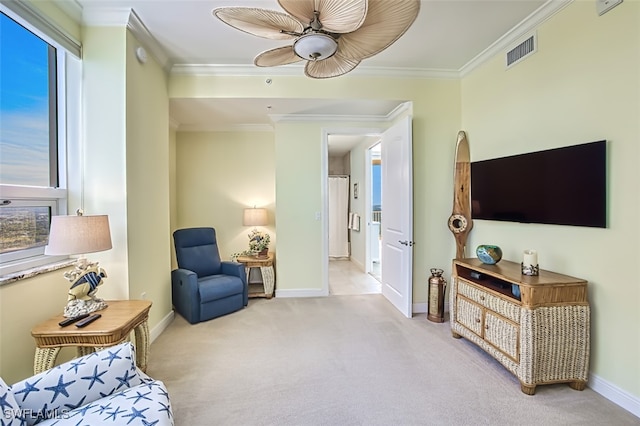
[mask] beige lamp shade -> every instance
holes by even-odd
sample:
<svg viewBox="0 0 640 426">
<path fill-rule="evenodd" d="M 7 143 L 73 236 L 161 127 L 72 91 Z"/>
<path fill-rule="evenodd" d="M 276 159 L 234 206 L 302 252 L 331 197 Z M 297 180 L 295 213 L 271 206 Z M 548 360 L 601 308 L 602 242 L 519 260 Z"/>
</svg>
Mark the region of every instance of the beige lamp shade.
<svg viewBox="0 0 640 426">
<path fill-rule="evenodd" d="M 86 216 L 79 215 L 75 216 L 52 216 L 48 245 L 45 248 L 45 255 L 66 255 L 81 254 L 97 252 L 112 249 L 112 244 L 108 216 L 104 215 Z"/>
<path fill-rule="evenodd" d="M 243 220 L 243 225 L 248 226 L 264 226 L 268 224 L 267 217 L 267 210 L 263 208 L 248 208 L 244 209 Z"/>
</svg>

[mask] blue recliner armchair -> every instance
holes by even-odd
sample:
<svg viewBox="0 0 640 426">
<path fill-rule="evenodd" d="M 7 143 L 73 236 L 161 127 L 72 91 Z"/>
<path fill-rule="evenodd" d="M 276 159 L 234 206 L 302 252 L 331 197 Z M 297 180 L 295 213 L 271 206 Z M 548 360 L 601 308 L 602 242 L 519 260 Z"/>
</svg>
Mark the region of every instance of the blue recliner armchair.
<svg viewBox="0 0 640 426">
<path fill-rule="evenodd" d="M 244 265 L 236 262 L 224 261 L 220 259 L 215 230 L 211 228 L 202 227 L 176 230 L 173 234 L 177 260 L 178 268 L 172 271 L 172 294 L 173 304 L 177 312 L 192 324 L 208 320 L 243 309 L 248 303 L 248 287 Z"/>
</svg>

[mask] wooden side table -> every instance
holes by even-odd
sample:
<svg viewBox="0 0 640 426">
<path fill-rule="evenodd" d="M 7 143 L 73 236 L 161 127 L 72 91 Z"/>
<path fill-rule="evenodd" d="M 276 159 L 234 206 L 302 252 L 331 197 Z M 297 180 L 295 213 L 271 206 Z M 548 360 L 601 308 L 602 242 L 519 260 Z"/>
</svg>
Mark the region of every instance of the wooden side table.
<svg viewBox="0 0 640 426">
<path fill-rule="evenodd" d="M 135 332 L 136 364 L 142 371 L 146 371 L 149 345 L 148 315 L 152 304 L 149 300 L 119 300 L 117 301 L 107 301 L 108 307 L 94 313 L 100 313 L 102 317 L 82 328 L 71 325 L 62 328 L 57 324 L 66 318 L 61 314 L 46 321 L 34 327 L 31 332 L 36 342 L 36 348 L 34 362 L 34 374 L 50 369 L 54 366 L 57 355 L 62 347 L 71 346 L 77 347 L 78 356 L 86 355 L 97 349 L 115 345 L 127 340 L 131 332 Z"/>
<path fill-rule="evenodd" d="M 273 297 L 275 286 L 275 277 L 273 265 L 274 263 L 274 254 L 270 252 L 267 257 L 245 256 L 239 256 L 235 261 L 244 264 L 248 281 L 251 268 L 259 268 L 262 276 L 263 292 L 249 292 L 249 298 L 262 297 L 269 299 Z"/>
</svg>

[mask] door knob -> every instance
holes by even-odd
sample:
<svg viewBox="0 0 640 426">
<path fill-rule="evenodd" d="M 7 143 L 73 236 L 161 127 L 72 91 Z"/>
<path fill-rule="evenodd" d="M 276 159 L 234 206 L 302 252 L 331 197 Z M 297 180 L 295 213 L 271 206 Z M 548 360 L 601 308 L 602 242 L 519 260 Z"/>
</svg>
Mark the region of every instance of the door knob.
<svg viewBox="0 0 640 426">
<path fill-rule="evenodd" d="M 415 242 L 411 241 L 406 241 L 408 240 L 402 241 L 399 240 L 398 242 L 403 245 L 407 246 L 411 246 L 415 245 Z"/>
</svg>

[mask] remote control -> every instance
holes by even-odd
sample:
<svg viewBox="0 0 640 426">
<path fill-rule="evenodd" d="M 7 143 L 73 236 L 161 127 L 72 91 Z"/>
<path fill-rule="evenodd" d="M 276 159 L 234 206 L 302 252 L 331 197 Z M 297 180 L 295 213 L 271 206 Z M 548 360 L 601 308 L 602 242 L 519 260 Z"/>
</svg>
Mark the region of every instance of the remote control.
<svg viewBox="0 0 640 426">
<path fill-rule="evenodd" d="M 65 327 L 73 323 L 85 318 L 89 316 L 88 312 L 87 314 L 81 314 L 77 316 L 73 317 L 70 317 L 60 322 L 59 321 L 59 326 L 64 327 Z"/>
<path fill-rule="evenodd" d="M 85 326 L 96 320 L 101 317 L 101 314 L 94 314 L 76 323 L 76 327 L 80 328 Z"/>
</svg>

